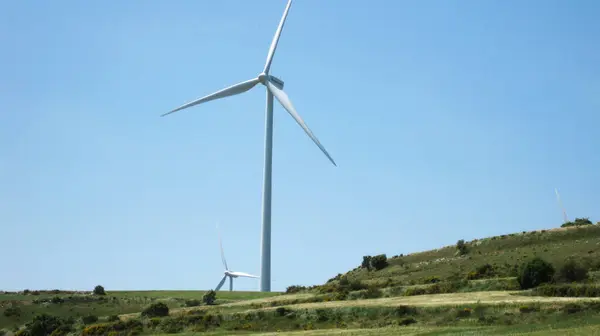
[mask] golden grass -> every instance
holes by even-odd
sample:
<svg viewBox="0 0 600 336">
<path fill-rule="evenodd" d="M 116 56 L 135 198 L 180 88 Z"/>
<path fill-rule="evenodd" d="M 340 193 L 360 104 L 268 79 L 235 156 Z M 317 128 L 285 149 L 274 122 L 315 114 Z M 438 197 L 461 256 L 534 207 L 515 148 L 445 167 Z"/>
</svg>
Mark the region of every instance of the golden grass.
<svg viewBox="0 0 600 336">
<path fill-rule="evenodd" d="M 362 300 L 338 301 L 296 304 L 289 307 L 298 308 L 326 308 L 349 307 L 367 307 L 380 306 L 385 307 L 401 305 L 420 306 L 424 307 L 439 306 L 454 306 L 458 305 L 479 303 L 484 304 L 499 304 L 538 303 L 552 303 L 592 301 L 599 301 L 600 298 L 578 298 L 556 297 L 544 297 L 530 296 L 510 295 L 517 292 L 501 291 L 457 293 L 412 296 Z M 271 307 L 263 309 L 276 309 Z"/>
</svg>

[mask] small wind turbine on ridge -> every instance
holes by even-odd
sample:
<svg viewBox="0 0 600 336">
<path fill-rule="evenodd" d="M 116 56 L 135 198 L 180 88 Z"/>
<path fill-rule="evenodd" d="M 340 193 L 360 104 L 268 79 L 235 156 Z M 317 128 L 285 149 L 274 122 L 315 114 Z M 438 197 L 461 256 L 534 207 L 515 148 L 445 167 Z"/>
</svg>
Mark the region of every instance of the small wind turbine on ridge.
<svg viewBox="0 0 600 336">
<path fill-rule="evenodd" d="M 284 82 L 278 78 L 270 74 L 270 70 L 276 48 L 290 8 L 293 0 L 289 0 L 269 49 L 265 65 L 262 71 L 257 77 L 231 86 L 183 105 L 169 112 L 162 115 L 163 116 L 200 104 L 210 101 L 244 93 L 260 83 L 266 87 L 266 111 L 265 132 L 263 194 L 262 203 L 262 228 L 261 251 L 261 291 L 270 293 L 271 283 L 271 210 L 272 188 L 272 158 L 273 136 L 273 102 L 275 97 L 283 107 L 325 155 L 334 166 L 337 164 L 297 112 L 288 96 L 283 90 Z"/>
<path fill-rule="evenodd" d="M 230 271 L 227 264 L 224 253 L 221 236 L 218 225 L 217 224 L 217 228 L 219 239 L 219 243 L 222 262 L 225 269 L 224 276 L 215 289 L 215 292 L 221 288 L 225 282 L 229 277 L 230 291 L 233 291 L 233 279 L 240 277 L 257 278 L 259 277 L 247 273 Z"/>
<path fill-rule="evenodd" d="M 559 193 L 557 189 L 558 188 L 555 188 L 555 192 L 559 206 L 561 209 L 562 210 L 564 223 L 565 223 L 569 222 L 566 211 L 561 201 Z"/>
</svg>

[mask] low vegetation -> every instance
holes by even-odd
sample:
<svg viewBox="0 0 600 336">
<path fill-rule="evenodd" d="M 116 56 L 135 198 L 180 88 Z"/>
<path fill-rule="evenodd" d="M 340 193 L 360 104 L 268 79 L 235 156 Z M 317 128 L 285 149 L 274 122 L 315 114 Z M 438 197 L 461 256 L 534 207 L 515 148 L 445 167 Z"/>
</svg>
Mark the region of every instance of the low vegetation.
<svg viewBox="0 0 600 336">
<path fill-rule="evenodd" d="M 454 245 L 430 251 L 388 257 L 384 254 L 364 256 L 359 266 L 344 274 L 338 274 L 322 285 L 310 286 L 293 285 L 288 287 L 284 296 L 278 293 L 197 291 L 193 292 L 158 291 L 119 292 L 107 291 L 100 284 L 88 292 L 27 290 L 17 293 L 0 292 L 0 336 L 125 335 L 215 332 L 222 334 L 258 332 L 279 332 L 339 329 L 358 330 L 371 329 L 386 334 L 381 328 L 409 330 L 433 330 L 437 328 L 456 328 L 462 330 L 480 330 L 479 334 L 500 334 L 515 330 L 538 330 L 528 326 L 581 325 L 580 320 L 600 326 L 600 244 L 600 227 L 586 218 L 577 218 L 573 223 L 556 229 L 510 234 L 470 241 L 460 240 Z"/>
</svg>

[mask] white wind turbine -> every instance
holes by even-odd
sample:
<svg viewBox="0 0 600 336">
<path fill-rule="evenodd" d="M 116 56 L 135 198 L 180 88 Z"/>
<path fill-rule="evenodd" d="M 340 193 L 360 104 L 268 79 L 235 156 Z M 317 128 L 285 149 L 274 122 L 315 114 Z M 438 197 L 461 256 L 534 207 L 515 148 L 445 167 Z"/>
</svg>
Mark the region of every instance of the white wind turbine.
<svg viewBox="0 0 600 336">
<path fill-rule="evenodd" d="M 279 101 L 284 108 L 300 126 L 311 139 L 336 167 L 336 163 L 296 111 L 289 98 L 283 90 L 284 82 L 269 73 L 274 54 L 287 16 L 292 2 L 289 0 L 271 44 L 263 71 L 255 78 L 239 83 L 185 104 L 167 113 L 162 116 L 202 103 L 243 93 L 249 90 L 259 83 L 265 86 L 267 90 L 266 103 L 265 141 L 264 156 L 264 175 L 262 209 L 261 267 L 261 282 L 260 291 L 269 292 L 271 287 L 271 218 L 272 164 L 273 120 L 273 95 Z"/>
<path fill-rule="evenodd" d="M 219 290 L 223 285 L 229 276 L 230 290 L 231 292 L 233 289 L 233 278 L 244 277 L 253 278 L 257 278 L 259 277 L 247 273 L 241 272 L 234 272 L 229 270 L 225 257 L 223 249 L 221 237 L 220 232 L 218 232 L 219 236 L 219 242 L 222 261 L 225 268 L 224 276 L 215 289 L 215 292 Z M 218 231 L 218 225 L 217 228 Z"/>
</svg>

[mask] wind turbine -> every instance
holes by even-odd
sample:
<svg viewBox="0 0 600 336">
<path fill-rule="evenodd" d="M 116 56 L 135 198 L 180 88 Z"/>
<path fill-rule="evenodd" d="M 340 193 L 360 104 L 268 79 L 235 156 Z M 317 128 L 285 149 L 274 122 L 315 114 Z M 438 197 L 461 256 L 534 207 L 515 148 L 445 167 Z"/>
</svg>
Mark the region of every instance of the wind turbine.
<svg viewBox="0 0 600 336">
<path fill-rule="evenodd" d="M 218 232 L 219 236 L 219 241 L 221 256 L 222 261 L 225 268 L 224 276 L 215 289 L 215 292 L 219 290 L 223 285 L 229 276 L 230 290 L 231 292 L 233 289 L 233 278 L 243 277 L 254 278 L 258 278 L 258 277 L 247 273 L 241 272 L 234 272 L 229 270 L 225 257 L 223 248 L 222 243 L 220 232 Z M 218 225 L 217 228 L 218 231 Z"/>
<path fill-rule="evenodd" d="M 270 69 L 274 55 L 292 0 L 289 0 L 286 7 L 271 44 L 263 70 L 257 77 L 234 85 L 190 102 L 162 115 L 163 116 L 206 102 L 243 93 L 249 90 L 259 83 L 266 87 L 266 109 L 265 134 L 263 191 L 262 206 L 262 228 L 261 251 L 261 282 L 260 291 L 269 292 L 271 287 L 271 210 L 272 188 L 272 157 L 273 135 L 273 96 L 277 99 L 285 109 L 326 156 L 335 167 L 336 163 L 296 111 L 288 96 L 283 90 L 284 82 L 275 76 L 270 75 Z"/>
<path fill-rule="evenodd" d="M 557 189 L 558 188 L 555 188 L 555 192 L 559 206 L 561 209 L 562 210 L 564 223 L 565 223 L 569 222 L 567 214 L 565 209 L 561 201 L 559 193 Z"/>
</svg>

